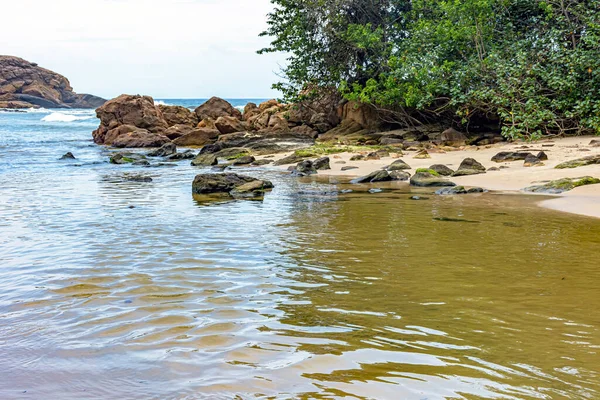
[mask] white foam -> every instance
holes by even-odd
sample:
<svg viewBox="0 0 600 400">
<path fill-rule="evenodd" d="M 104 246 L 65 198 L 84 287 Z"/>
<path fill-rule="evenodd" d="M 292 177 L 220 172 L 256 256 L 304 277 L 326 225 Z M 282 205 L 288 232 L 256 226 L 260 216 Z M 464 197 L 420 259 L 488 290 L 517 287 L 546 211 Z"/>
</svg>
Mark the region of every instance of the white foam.
<svg viewBox="0 0 600 400">
<path fill-rule="evenodd" d="M 158 106 L 158 105 L 171 106 L 172 104 L 167 103 L 162 100 L 154 100 L 154 104 Z"/>
<path fill-rule="evenodd" d="M 90 115 L 80 115 L 68 114 L 60 112 L 53 112 L 43 118 L 42 117 L 42 121 L 47 122 L 72 122 L 80 120 L 86 120 L 94 117 Z"/>
</svg>

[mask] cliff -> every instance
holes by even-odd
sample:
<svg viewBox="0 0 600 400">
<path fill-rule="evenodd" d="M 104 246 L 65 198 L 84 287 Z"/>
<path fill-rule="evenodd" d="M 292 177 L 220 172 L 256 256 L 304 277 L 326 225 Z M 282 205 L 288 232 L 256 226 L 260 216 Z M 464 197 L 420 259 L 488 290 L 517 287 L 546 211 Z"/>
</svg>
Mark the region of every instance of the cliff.
<svg viewBox="0 0 600 400">
<path fill-rule="evenodd" d="M 0 108 L 28 108 L 32 107 L 59 108 L 98 108 L 107 101 L 99 97 L 87 94 L 78 94 L 74 92 L 67 78 L 59 74 L 17 57 L 0 55 Z"/>
</svg>

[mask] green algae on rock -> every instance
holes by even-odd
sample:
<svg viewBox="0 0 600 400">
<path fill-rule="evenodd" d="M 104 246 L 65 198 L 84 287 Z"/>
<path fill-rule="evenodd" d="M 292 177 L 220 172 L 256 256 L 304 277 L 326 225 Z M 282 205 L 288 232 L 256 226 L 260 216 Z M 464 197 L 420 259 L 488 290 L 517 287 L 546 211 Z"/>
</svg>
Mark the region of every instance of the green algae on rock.
<svg viewBox="0 0 600 400">
<path fill-rule="evenodd" d="M 557 180 L 552 181 L 544 184 L 531 186 L 522 190 L 528 192 L 536 193 L 559 194 L 568 191 L 572 190 L 577 187 L 594 184 L 600 184 L 600 179 L 587 176 L 586 177 L 574 178 L 565 178 Z"/>
<path fill-rule="evenodd" d="M 558 169 L 568 169 L 580 167 L 589 165 L 600 164 L 600 155 L 593 155 L 595 156 L 590 156 L 582 158 L 561 163 L 554 168 Z"/>
<path fill-rule="evenodd" d="M 423 187 L 451 187 L 456 186 L 456 184 L 448 180 L 438 176 L 432 174 L 427 172 L 418 172 L 410 179 L 410 183 L 412 186 Z"/>
</svg>

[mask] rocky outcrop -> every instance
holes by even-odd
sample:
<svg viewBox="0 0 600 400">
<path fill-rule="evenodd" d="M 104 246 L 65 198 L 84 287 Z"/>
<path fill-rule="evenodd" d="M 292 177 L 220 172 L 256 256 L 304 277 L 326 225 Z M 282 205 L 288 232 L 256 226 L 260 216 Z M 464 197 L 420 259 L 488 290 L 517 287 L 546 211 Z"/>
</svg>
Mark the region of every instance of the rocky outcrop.
<svg viewBox="0 0 600 400">
<path fill-rule="evenodd" d="M 194 128 L 199 124 L 199 120 L 195 113 L 188 109 L 182 106 L 162 105 L 161 103 L 158 107 L 165 121 L 169 127 L 177 126 L 179 125 L 188 126 Z"/>
<path fill-rule="evenodd" d="M 220 132 L 217 130 L 202 128 L 198 128 L 193 130 L 189 133 L 174 140 L 174 143 L 179 146 L 186 146 L 201 147 L 214 142 L 219 136 Z"/>
<path fill-rule="evenodd" d="M 0 56 L 0 108 L 29 108 L 33 107 L 58 108 L 97 108 L 107 101 L 99 97 L 87 94 L 78 94 L 74 92 L 67 78 L 59 74 L 17 57 L 7 56 Z"/>
<path fill-rule="evenodd" d="M 536 193 L 551 194 L 559 194 L 564 192 L 569 191 L 577 187 L 594 184 L 600 184 L 600 179 L 595 178 L 587 176 L 586 177 L 576 178 L 565 178 L 549 182 L 544 184 L 531 186 L 524 189 L 522 189 L 526 192 Z"/>
<path fill-rule="evenodd" d="M 217 97 L 213 97 L 206 102 L 195 109 L 195 113 L 200 121 L 208 118 L 212 119 L 216 121 L 220 117 L 233 117 L 239 120 L 243 119 L 242 118 L 242 113 L 226 101 Z"/>
<path fill-rule="evenodd" d="M 596 155 L 594 156 L 590 156 L 582 158 L 561 163 L 554 168 L 558 169 L 567 169 L 576 168 L 584 166 L 591 165 L 600 164 L 600 155 Z"/>
</svg>

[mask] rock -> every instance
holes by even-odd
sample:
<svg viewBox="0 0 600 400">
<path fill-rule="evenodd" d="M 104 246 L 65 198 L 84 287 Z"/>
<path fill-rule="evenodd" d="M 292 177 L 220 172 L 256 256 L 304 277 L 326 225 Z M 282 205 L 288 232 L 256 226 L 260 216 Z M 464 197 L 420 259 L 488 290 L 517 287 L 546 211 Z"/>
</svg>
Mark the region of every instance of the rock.
<svg viewBox="0 0 600 400">
<path fill-rule="evenodd" d="M 251 164 L 256 161 L 255 157 L 254 157 L 250 155 L 245 155 L 234 160 L 233 165 L 238 166 L 243 165 L 247 165 Z"/>
<path fill-rule="evenodd" d="M 235 108 L 228 102 L 220 98 L 216 97 L 213 97 L 197 108 L 194 111 L 200 121 L 204 120 L 206 118 L 211 118 L 216 121 L 220 117 L 233 117 L 241 121 L 242 117 L 241 112 Z"/>
<path fill-rule="evenodd" d="M 431 157 L 427 150 L 421 150 L 412 158 L 417 159 L 430 159 Z"/>
<path fill-rule="evenodd" d="M 311 161 L 307 160 L 299 163 L 297 165 L 291 172 L 293 176 L 307 176 L 315 174 L 317 174 L 317 170 L 315 169 L 314 165 Z"/>
<path fill-rule="evenodd" d="M 178 138 L 186 135 L 192 132 L 195 128 L 191 127 L 192 126 L 179 124 L 169 127 L 163 134 L 171 140 L 174 140 Z"/>
<path fill-rule="evenodd" d="M 145 160 L 145 156 L 144 156 L 140 154 L 127 152 L 128 153 L 116 153 L 111 156 L 110 161 L 111 164 L 131 164 L 137 161 Z"/>
<path fill-rule="evenodd" d="M 441 133 L 440 139 L 443 145 L 454 147 L 466 146 L 467 137 L 462 133 L 452 128 L 450 128 Z"/>
<path fill-rule="evenodd" d="M 481 164 L 472 158 L 467 158 L 463 160 L 463 161 L 456 172 L 451 175 L 455 177 L 471 175 L 482 174 L 486 173 L 486 168 Z"/>
<path fill-rule="evenodd" d="M 248 132 L 241 132 L 221 135 L 218 140 L 222 148 L 241 147 L 249 149 L 256 153 L 274 153 L 300 149 L 314 145 L 314 139 L 303 134 L 291 132 L 290 130 L 282 131 L 270 131 Z"/>
<path fill-rule="evenodd" d="M 228 160 L 232 160 L 237 159 L 244 156 L 249 156 L 250 152 L 246 149 L 242 148 L 226 148 L 213 153 L 217 158 L 220 158 Z"/>
<path fill-rule="evenodd" d="M 524 167 L 541 166 L 543 166 L 544 165 L 540 159 L 532 154 L 530 154 L 524 161 Z"/>
<path fill-rule="evenodd" d="M 589 144 L 589 146 L 594 147 L 600 147 L 600 140 L 592 140 Z"/>
<path fill-rule="evenodd" d="M 410 173 L 403 171 L 395 170 L 397 171 L 389 171 L 389 174 L 392 179 L 392 181 L 407 181 L 410 179 L 411 175 Z"/>
<path fill-rule="evenodd" d="M 76 158 L 73 154 L 72 152 L 67 152 L 67 153 L 63 155 L 60 159 L 61 160 L 75 160 Z"/>
<path fill-rule="evenodd" d="M 329 170 L 331 169 L 330 164 L 330 158 L 328 157 L 322 157 L 313 161 L 313 167 L 317 170 Z"/>
<path fill-rule="evenodd" d="M 582 186 L 600 183 L 600 179 L 595 178 L 588 176 L 580 178 L 565 178 L 549 182 L 544 184 L 531 186 L 524 189 L 523 190 L 527 192 L 537 193 L 554 194 L 559 194 L 564 192 L 569 191 L 577 187 Z"/>
<path fill-rule="evenodd" d="M 467 192 L 468 194 L 483 193 L 487 192 L 487 190 L 479 187 L 474 187 L 467 190 Z"/>
<path fill-rule="evenodd" d="M 164 119 L 169 127 L 172 127 L 176 125 L 183 125 L 187 126 L 191 128 L 195 128 L 199 121 L 197 115 L 187 108 L 180 106 L 162 105 L 158 105 L 158 107 L 163 116 Z"/>
<path fill-rule="evenodd" d="M 360 161 L 365 160 L 365 159 L 364 155 L 353 155 L 352 157 L 351 155 L 350 161 Z"/>
<path fill-rule="evenodd" d="M 493 172 L 500 171 L 500 168 L 496 167 L 491 167 L 486 170 L 489 172 Z"/>
<path fill-rule="evenodd" d="M 139 174 L 124 174 L 122 177 L 124 181 L 135 182 L 147 183 L 154 182 L 152 178 L 148 176 Z"/>
<path fill-rule="evenodd" d="M 448 180 L 438 176 L 432 174 L 427 172 L 418 172 L 410 178 L 410 183 L 412 186 L 423 187 L 451 187 L 456 186 L 456 184 Z"/>
<path fill-rule="evenodd" d="M 137 130 L 120 135 L 112 142 L 112 146 L 116 148 L 143 148 L 160 147 L 167 143 L 171 142 L 167 137 L 160 134 L 150 132 L 144 129 L 137 129 Z"/>
<path fill-rule="evenodd" d="M 422 200 L 426 200 L 430 199 L 428 197 L 418 196 L 417 195 L 409 197 L 409 200 L 421 201 Z"/>
<path fill-rule="evenodd" d="M 383 192 L 383 189 L 377 188 L 372 188 L 374 189 L 370 189 L 369 188 L 368 193 L 373 194 L 379 193 Z"/>
<path fill-rule="evenodd" d="M 187 160 L 191 159 L 195 159 L 196 155 L 192 150 L 187 150 L 187 151 L 180 153 L 176 153 L 171 155 L 166 159 L 173 161 Z"/>
<path fill-rule="evenodd" d="M 440 164 L 436 164 L 431 166 L 430 166 L 429 170 L 430 169 L 442 176 L 451 176 L 456 172 L 445 165 Z"/>
<path fill-rule="evenodd" d="M 267 159 L 259 159 L 261 160 L 256 160 L 250 165 L 255 166 L 261 166 L 268 165 L 273 163 L 273 160 Z"/>
<path fill-rule="evenodd" d="M 192 185 L 192 192 L 199 195 L 206 194 L 219 194 L 231 196 L 242 197 L 256 192 L 265 191 L 273 188 L 273 184 L 269 181 L 256 179 L 251 177 L 230 173 L 225 173 L 221 174 L 201 174 L 196 176 Z M 251 183 L 252 185 L 245 185 Z"/>
<path fill-rule="evenodd" d="M 519 161 L 523 161 L 528 157 L 526 156 L 533 155 L 529 152 L 501 152 L 492 157 L 491 161 L 499 163 L 504 162 Z"/>
<path fill-rule="evenodd" d="M 341 171 L 346 171 L 351 170 L 358 169 L 358 167 L 354 166 L 345 166 L 341 168 Z"/>
<path fill-rule="evenodd" d="M 537 158 L 541 161 L 548 161 L 548 156 L 544 151 L 540 151 L 537 156 Z"/>
<path fill-rule="evenodd" d="M 148 156 L 153 157 L 166 157 L 174 154 L 177 153 L 177 148 L 175 144 L 171 143 L 167 143 L 160 147 L 160 148 L 149 153 L 148 152 Z"/>
<path fill-rule="evenodd" d="M 211 154 L 207 153 L 203 154 L 202 153 L 195 157 L 191 163 L 192 166 L 214 166 L 218 164 L 218 162 L 217 157 L 213 154 Z"/>
<path fill-rule="evenodd" d="M 371 173 L 365 176 L 353 180 L 350 182 L 354 184 L 365 183 L 369 183 L 391 181 L 405 181 L 410 178 L 410 174 L 402 171 L 395 171 L 389 172 L 385 170 L 379 170 Z"/>
<path fill-rule="evenodd" d="M 364 158 L 364 160 L 368 161 L 369 160 L 380 160 L 381 157 L 379 153 L 375 152 L 370 152 L 372 153 L 368 153 Z"/>
<path fill-rule="evenodd" d="M 268 181 L 257 180 L 249 182 L 235 188 L 228 194 L 237 199 L 249 199 L 262 198 L 268 189 L 269 190 L 273 188 L 272 183 Z"/>
<path fill-rule="evenodd" d="M 471 188 L 467 190 L 464 186 L 454 186 L 456 187 L 451 187 L 439 189 L 436 193 L 438 195 L 454 195 L 465 194 L 484 193 L 485 189 L 478 187 Z"/>
<path fill-rule="evenodd" d="M 402 160 L 400 159 L 395 161 L 384 169 L 388 171 L 409 170 L 412 168 L 407 164 Z"/>
<path fill-rule="evenodd" d="M 203 128 L 197 128 L 189 133 L 174 140 L 174 143 L 178 146 L 203 146 L 207 144 L 213 143 L 218 137 L 220 133 L 218 130 L 215 130 Z"/>
<path fill-rule="evenodd" d="M 221 134 L 226 134 L 246 131 L 247 129 L 246 125 L 241 121 L 235 117 L 227 116 L 223 116 L 218 118 L 215 122 L 215 126 Z"/>
<path fill-rule="evenodd" d="M 291 132 L 301 134 L 315 139 L 319 136 L 319 132 L 315 130 L 307 125 L 302 125 L 294 127 L 291 128 Z"/>
<path fill-rule="evenodd" d="M 215 120 L 211 118 L 205 118 L 198 123 L 197 128 L 217 129 Z"/>
<path fill-rule="evenodd" d="M 247 121 L 252 117 L 256 115 L 260 114 L 260 110 L 255 103 L 250 102 L 244 107 L 243 116 L 243 121 Z"/>
<path fill-rule="evenodd" d="M 17 57 L 7 56 L 0 56 L 0 108 L 36 108 L 40 107 L 53 108 L 98 108 L 107 101 L 99 97 L 87 94 L 78 94 L 74 92 L 67 78 L 59 74 Z"/>
<path fill-rule="evenodd" d="M 600 155 L 594 155 L 578 159 L 565 162 L 560 164 L 555 167 L 557 169 L 568 169 L 580 167 L 590 165 L 600 164 Z"/>
<path fill-rule="evenodd" d="M 304 157 L 300 157 L 294 153 L 274 162 L 274 166 L 279 166 L 298 163 L 304 161 Z"/>
</svg>

